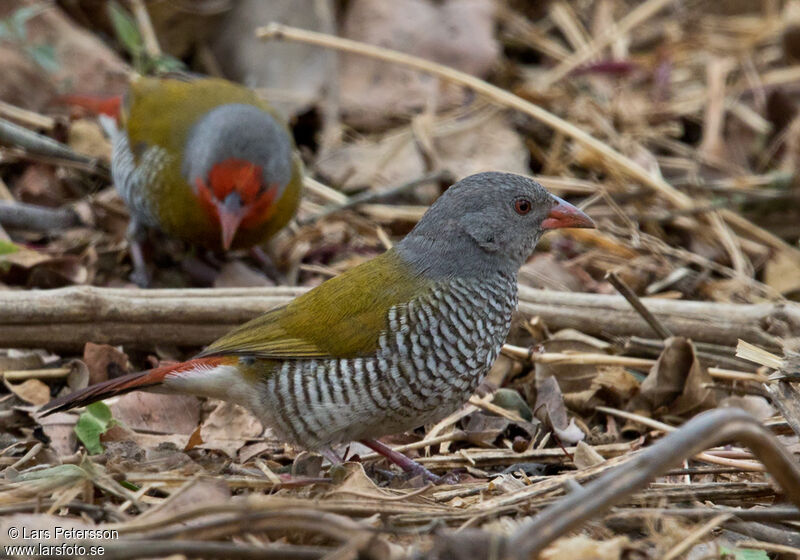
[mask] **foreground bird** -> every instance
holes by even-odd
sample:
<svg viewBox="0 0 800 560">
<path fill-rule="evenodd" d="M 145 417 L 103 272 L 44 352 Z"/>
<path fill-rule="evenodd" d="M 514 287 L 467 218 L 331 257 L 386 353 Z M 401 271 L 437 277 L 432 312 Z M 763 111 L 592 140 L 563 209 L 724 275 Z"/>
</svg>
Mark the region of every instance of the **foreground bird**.
<svg viewBox="0 0 800 560">
<path fill-rule="evenodd" d="M 214 250 L 251 247 L 267 239 L 288 223 L 298 207 L 302 178 L 302 166 L 289 133 L 269 105 L 247 88 L 224 80 L 207 78 L 186 81 L 174 79 L 140 77 L 133 80 L 126 96 L 122 112 L 123 129 L 117 129 L 109 118 L 104 121 L 112 136 L 112 174 L 115 185 L 131 212 L 130 234 L 135 278 L 139 284 L 147 283 L 146 269 L 140 246 L 144 226 L 158 228 L 170 235 Z"/>
<path fill-rule="evenodd" d="M 215 342 L 192 360 L 120 377 L 57 399 L 42 408 L 49 413 L 64 410 L 137 389 L 157 389 L 218 398 L 244 405 L 287 440 L 322 453 L 334 462 L 338 461 L 330 446 L 358 439 L 405 469 L 436 479 L 421 466 L 373 439 L 440 420 L 460 407 L 469 398 L 494 362 L 506 337 L 517 300 L 517 273 L 545 231 L 565 227 L 595 227 L 590 219 L 572 205 L 546 192 L 538 183 L 518 175 L 492 172 L 473 175 L 453 185 L 434 203 L 411 232 L 391 250 L 324 283 L 282 307 L 269 312 L 237 328 Z"/>
</svg>

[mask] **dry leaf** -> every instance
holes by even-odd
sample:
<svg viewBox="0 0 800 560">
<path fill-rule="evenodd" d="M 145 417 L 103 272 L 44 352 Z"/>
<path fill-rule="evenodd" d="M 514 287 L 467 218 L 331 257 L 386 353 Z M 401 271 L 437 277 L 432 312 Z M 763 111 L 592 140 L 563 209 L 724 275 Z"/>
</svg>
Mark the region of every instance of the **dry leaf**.
<svg viewBox="0 0 800 560">
<path fill-rule="evenodd" d="M 73 454 L 77 447 L 77 440 L 74 427 L 78 419 L 78 415 L 60 412 L 47 416 L 38 417 L 37 420 L 42 427 L 43 432 L 50 440 L 49 447 L 54 450 L 59 457 L 64 457 Z"/>
<path fill-rule="evenodd" d="M 640 391 L 640 383 L 637 378 L 622 367 L 619 366 L 615 367 L 602 367 L 598 368 L 598 373 L 592 383 L 592 387 L 596 389 L 596 396 L 605 403 L 613 406 L 617 406 L 630 401 Z"/>
<path fill-rule="evenodd" d="M 159 506 L 158 510 L 139 517 L 142 522 L 145 518 L 150 522 L 170 518 L 182 511 L 195 508 L 200 504 L 206 507 L 230 502 L 231 492 L 224 478 L 206 478 L 196 479 L 186 488 L 180 492 L 171 496 Z"/>
<path fill-rule="evenodd" d="M 165 434 L 192 434 L 198 425 L 200 418 L 200 403 L 197 398 L 189 395 L 172 395 L 160 394 L 137 391 L 119 397 L 110 407 L 114 418 L 133 430 Z"/>
<path fill-rule="evenodd" d="M 782 294 L 787 294 L 800 290 L 800 262 L 795 253 L 790 253 L 787 251 L 779 251 L 772 258 L 767 261 L 764 271 L 764 283 Z"/>
<path fill-rule="evenodd" d="M 246 444 L 248 439 L 258 437 L 264 431 L 260 422 L 246 409 L 238 405 L 221 401 L 201 426 L 201 436 L 204 443 L 199 446 L 204 449 L 214 449 L 222 451 L 231 457 L 235 457 L 238 450 Z"/>
<path fill-rule="evenodd" d="M 727 407 L 736 407 L 745 410 L 759 420 L 764 420 L 777 414 L 775 408 L 770 405 L 768 400 L 763 397 L 754 395 L 745 395 L 743 396 L 734 395 L 723 398 L 718 404 L 718 408 Z"/>
<path fill-rule="evenodd" d="M 202 444 L 203 442 L 201 434 L 202 425 L 198 425 L 195 430 L 190 436 L 189 439 L 184 448 L 184 451 L 188 451 Z"/>
<path fill-rule="evenodd" d="M 579 535 L 572 537 L 565 537 L 557 540 L 546 548 L 540 555 L 540 560 L 560 560 L 564 559 L 577 560 L 619 560 L 629 543 L 629 539 L 624 536 L 620 536 L 604 540 L 596 540 L 584 535 Z"/>
<path fill-rule="evenodd" d="M 576 446 L 576 449 L 573 456 L 574 463 L 578 469 L 587 468 L 601 463 L 605 461 L 605 458 L 597 452 L 594 448 L 583 441 L 579 441 Z"/>
<path fill-rule="evenodd" d="M 348 38 L 398 50 L 438 62 L 475 75 L 484 75 L 492 67 L 501 52 L 494 35 L 494 6 L 490 0 L 445 0 L 438 2 L 423 0 L 397 0 L 390 2 L 376 2 L 369 0 L 357 0 L 349 3 L 342 27 L 342 35 Z M 429 99 L 436 98 L 439 107 L 463 102 L 469 94 L 465 89 L 441 82 L 436 77 L 404 67 L 357 55 L 345 55 L 340 58 L 340 99 L 343 116 L 350 125 L 372 130 L 380 129 L 396 119 L 421 110 Z"/>
<path fill-rule="evenodd" d="M 640 394 L 629 403 L 628 410 L 637 411 L 645 410 L 652 412 L 664 409 L 675 415 L 698 412 L 710 408 L 716 405 L 716 395 L 709 387 L 712 383 L 711 377 L 698 360 L 692 342 L 682 337 L 672 337 L 666 340 L 664 349 L 645 380 L 642 382 Z"/>
<path fill-rule="evenodd" d="M 110 161 L 111 157 L 111 142 L 105 135 L 96 121 L 84 119 L 79 119 L 72 122 L 69 128 L 67 143 L 76 153 L 83 154 L 93 158 L 97 158 L 106 161 Z"/>
<path fill-rule="evenodd" d="M 584 439 L 585 435 L 577 426 L 572 418 L 568 418 L 567 412 L 559 385 L 555 377 L 549 376 L 537 383 L 537 399 L 534 408 L 534 413 L 538 419 L 553 431 L 560 441 L 566 444 L 571 444 Z"/>
<path fill-rule="evenodd" d="M 128 373 L 128 358 L 126 354 L 114 347 L 106 344 L 96 344 L 91 342 L 87 342 L 84 347 L 83 356 L 83 361 L 88 369 L 89 373 L 89 384 L 93 385 L 122 375 Z"/>
<path fill-rule="evenodd" d="M 50 390 L 48 385 L 37 379 L 29 379 L 21 383 L 13 384 L 5 381 L 6 387 L 22 400 L 33 405 L 40 406 L 50 401 Z"/>
<path fill-rule="evenodd" d="M 563 392 L 568 393 L 582 391 L 590 388 L 594 379 L 598 372 L 597 366 L 593 365 L 567 364 L 551 364 L 535 363 L 535 376 L 537 381 L 552 376 L 558 378 L 558 384 Z M 598 353 L 598 348 L 581 340 L 563 339 L 551 339 L 541 344 L 541 352 L 564 353 L 579 353 L 583 352 Z"/>
</svg>

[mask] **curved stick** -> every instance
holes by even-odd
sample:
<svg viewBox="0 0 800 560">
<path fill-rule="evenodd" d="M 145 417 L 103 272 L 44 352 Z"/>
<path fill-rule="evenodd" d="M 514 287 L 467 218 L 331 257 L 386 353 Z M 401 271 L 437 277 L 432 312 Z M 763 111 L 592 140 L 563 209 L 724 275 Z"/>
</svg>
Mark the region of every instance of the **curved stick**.
<svg viewBox="0 0 800 560">
<path fill-rule="evenodd" d="M 623 500 L 627 496 L 644 487 L 655 477 L 664 473 L 684 460 L 710 447 L 732 441 L 746 444 L 761 461 L 795 505 L 800 507 L 800 467 L 778 440 L 752 416 L 742 409 L 728 408 L 710 411 L 696 416 L 675 432 L 671 433 L 652 446 L 638 454 L 630 461 L 618 467 L 547 508 L 519 528 L 505 544 L 505 557 L 519 560 L 532 558 L 552 541 Z"/>
</svg>

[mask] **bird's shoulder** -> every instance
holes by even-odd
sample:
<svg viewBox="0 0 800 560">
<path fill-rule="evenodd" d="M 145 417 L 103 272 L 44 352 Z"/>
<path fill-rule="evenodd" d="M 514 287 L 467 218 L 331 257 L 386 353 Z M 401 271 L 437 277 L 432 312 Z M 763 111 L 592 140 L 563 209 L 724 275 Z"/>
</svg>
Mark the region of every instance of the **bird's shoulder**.
<svg viewBox="0 0 800 560">
<path fill-rule="evenodd" d="M 407 303 L 429 290 L 433 283 L 417 274 L 395 251 L 391 250 L 328 281 L 313 290 L 297 298 L 287 305 L 269 312 L 237 328 L 210 345 L 200 356 L 235 354 L 274 359 L 331 358 L 347 358 L 368 355 L 377 349 L 381 333 L 386 329 L 389 311 L 393 307 Z"/>
</svg>

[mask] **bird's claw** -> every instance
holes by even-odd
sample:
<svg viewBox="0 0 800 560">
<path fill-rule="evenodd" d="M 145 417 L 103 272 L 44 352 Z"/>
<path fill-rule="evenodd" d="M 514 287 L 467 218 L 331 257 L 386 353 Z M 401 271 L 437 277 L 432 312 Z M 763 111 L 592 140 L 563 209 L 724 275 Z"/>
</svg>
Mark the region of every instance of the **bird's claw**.
<svg viewBox="0 0 800 560">
<path fill-rule="evenodd" d="M 131 281 L 135 283 L 138 287 L 142 288 L 146 288 L 150 287 L 152 281 L 152 277 L 148 272 L 146 268 L 135 267 L 133 271 L 129 277 Z"/>
</svg>

